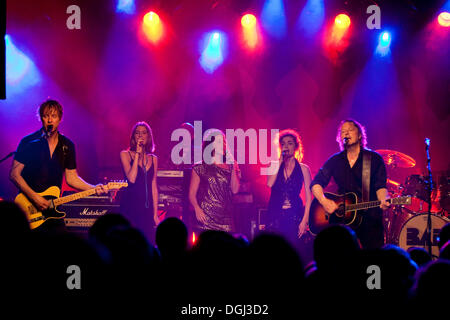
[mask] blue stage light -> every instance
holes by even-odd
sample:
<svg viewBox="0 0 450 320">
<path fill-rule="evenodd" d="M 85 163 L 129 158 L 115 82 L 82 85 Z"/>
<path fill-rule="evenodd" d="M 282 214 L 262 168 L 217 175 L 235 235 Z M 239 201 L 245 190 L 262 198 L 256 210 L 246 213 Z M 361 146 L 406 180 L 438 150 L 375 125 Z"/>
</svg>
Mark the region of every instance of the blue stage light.
<svg viewBox="0 0 450 320">
<path fill-rule="evenodd" d="M 117 0 L 116 8 L 116 12 L 119 13 L 133 14 L 136 12 L 136 8 L 134 0 Z"/>
<path fill-rule="evenodd" d="M 203 50 L 199 61 L 203 69 L 208 73 L 212 73 L 223 63 L 224 57 L 223 47 L 225 38 L 223 34 L 219 32 L 213 32 L 206 35 L 206 42 L 205 40 L 206 45 Z"/>
</svg>

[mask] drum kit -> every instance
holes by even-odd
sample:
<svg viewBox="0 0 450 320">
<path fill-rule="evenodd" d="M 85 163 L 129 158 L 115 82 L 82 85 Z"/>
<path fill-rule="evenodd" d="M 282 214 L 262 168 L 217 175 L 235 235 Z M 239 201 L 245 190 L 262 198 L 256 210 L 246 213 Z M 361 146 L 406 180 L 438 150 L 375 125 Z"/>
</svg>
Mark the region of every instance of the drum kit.
<svg viewBox="0 0 450 320">
<path fill-rule="evenodd" d="M 397 245 L 407 251 L 411 247 L 421 247 L 428 250 L 428 239 L 430 238 L 427 233 L 429 194 L 429 186 L 428 177 L 420 175 L 414 174 L 407 177 L 403 184 L 391 179 L 388 173 L 387 187 L 391 197 L 403 196 L 408 195 L 412 197 L 411 205 L 398 207 L 393 207 L 384 212 L 385 243 Z M 433 186 L 431 192 L 431 254 L 436 257 L 439 255 L 439 249 L 437 245 L 437 238 L 441 229 L 446 223 L 450 222 L 450 180 L 448 175 L 442 175 L 437 180 L 437 184 L 433 181 Z M 384 150 L 376 150 L 383 158 L 389 172 L 395 171 L 399 168 L 410 169 L 416 165 L 416 161 L 409 156 L 397 151 L 382 149 Z"/>
</svg>

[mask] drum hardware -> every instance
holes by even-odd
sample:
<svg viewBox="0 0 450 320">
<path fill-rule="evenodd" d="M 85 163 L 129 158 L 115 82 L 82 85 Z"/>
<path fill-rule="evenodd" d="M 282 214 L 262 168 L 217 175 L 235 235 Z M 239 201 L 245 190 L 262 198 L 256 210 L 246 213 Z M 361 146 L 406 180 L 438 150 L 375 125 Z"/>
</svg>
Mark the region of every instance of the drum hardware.
<svg viewBox="0 0 450 320">
<path fill-rule="evenodd" d="M 388 243 L 398 245 L 399 241 L 400 232 L 403 226 L 408 220 L 416 215 L 416 213 L 405 209 L 404 207 L 395 207 L 389 209 L 384 212 L 384 217 L 385 239 L 385 243 Z"/>
<path fill-rule="evenodd" d="M 428 179 L 427 180 L 428 184 L 427 193 L 428 210 L 427 217 L 427 226 L 426 230 L 427 234 L 427 237 L 423 237 L 427 240 L 428 251 L 431 257 L 433 255 L 432 250 L 432 216 L 431 212 L 432 202 L 432 198 L 433 182 L 431 168 L 431 159 L 429 151 L 430 144 L 430 140 L 429 138 L 425 138 L 425 145 L 427 160 Z"/>
<path fill-rule="evenodd" d="M 444 214 L 448 215 L 450 211 L 450 175 L 448 171 L 445 175 L 440 177 L 439 180 L 436 197 L 439 202 L 440 207 L 443 209 Z"/>
<path fill-rule="evenodd" d="M 425 139 L 426 148 L 428 176 L 414 174 L 407 176 L 403 184 L 396 181 L 388 177 L 387 182 L 388 191 L 391 197 L 396 197 L 400 195 L 408 195 L 412 196 L 412 201 L 411 205 L 397 208 L 391 208 L 383 213 L 383 221 L 385 229 L 385 243 L 395 244 L 406 250 L 410 247 L 415 246 L 419 246 L 427 249 L 430 254 L 436 256 L 438 255 L 438 250 L 436 246 L 436 237 L 440 229 L 445 223 L 449 221 L 450 201 L 450 175 L 448 171 L 444 172 L 438 172 L 436 183 L 432 179 L 430 164 L 429 145 L 429 140 Z M 416 165 L 416 161 L 411 157 L 398 151 L 388 150 L 376 150 L 383 158 L 387 168 L 391 171 L 400 168 L 411 168 Z"/>
</svg>

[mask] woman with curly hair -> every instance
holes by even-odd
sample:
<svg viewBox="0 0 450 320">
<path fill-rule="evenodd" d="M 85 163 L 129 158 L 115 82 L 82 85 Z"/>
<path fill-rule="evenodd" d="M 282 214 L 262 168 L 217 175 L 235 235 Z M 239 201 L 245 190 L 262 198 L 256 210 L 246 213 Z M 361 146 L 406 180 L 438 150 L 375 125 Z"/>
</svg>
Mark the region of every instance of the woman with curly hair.
<svg viewBox="0 0 450 320">
<path fill-rule="evenodd" d="M 268 208 L 269 226 L 268 230 L 283 235 L 295 246 L 299 238 L 304 235 L 308 228 L 309 211 L 312 199 L 310 189 L 311 175 L 309 167 L 305 164 L 301 162 L 303 157 L 303 146 L 299 134 L 290 128 L 279 132 L 279 146 L 280 156 L 278 164 L 278 170 L 272 175 L 268 176 L 267 184 L 271 189 L 271 193 Z M 305 190 L 305 204 L 304 206 L 300 194 L 304 184 Z"/>
</svg>

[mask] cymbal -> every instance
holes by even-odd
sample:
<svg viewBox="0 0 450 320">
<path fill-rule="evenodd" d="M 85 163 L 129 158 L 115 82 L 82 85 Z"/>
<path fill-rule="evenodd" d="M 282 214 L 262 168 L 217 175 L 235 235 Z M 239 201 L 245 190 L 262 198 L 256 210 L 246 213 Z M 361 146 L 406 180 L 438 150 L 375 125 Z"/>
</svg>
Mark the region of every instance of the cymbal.
<svg viewBox="0 0 450 320">
<path fill-rule="evenodd" d="M 384 161 L 385 161 L 386 165 L 396 168 L 411 168 L 415 166 L 416 165 L 416 161 L 411 157 L 398 151 L 389 150 L 385 149 L 381 149 L 377 150 L 374 150 L 382 156 Z"/>
</svg>

